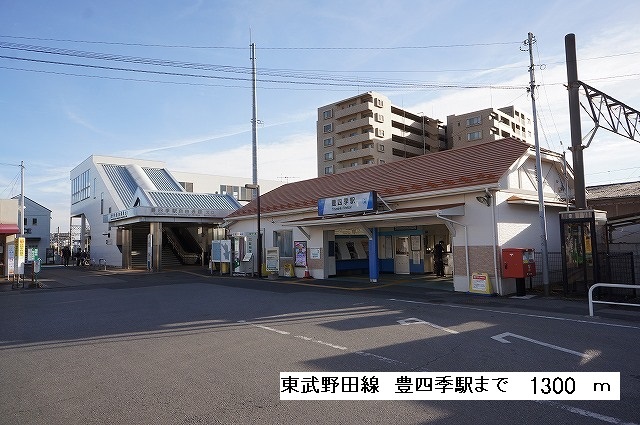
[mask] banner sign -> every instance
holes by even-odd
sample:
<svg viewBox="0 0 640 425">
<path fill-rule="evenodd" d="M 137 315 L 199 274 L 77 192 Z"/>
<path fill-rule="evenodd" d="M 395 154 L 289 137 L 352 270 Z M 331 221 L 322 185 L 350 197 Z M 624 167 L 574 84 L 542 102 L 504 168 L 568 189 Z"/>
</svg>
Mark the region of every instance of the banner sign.
<svg viewBox="0 0 640 425">
<path fill-rule="evenodd" d="M 375 191 L 360 193 L 328 198 L 323 198 L 318 200 L 318 216 L 370 211 L 375 211 L 377 207 L 377 195 Z"/>
</svg>

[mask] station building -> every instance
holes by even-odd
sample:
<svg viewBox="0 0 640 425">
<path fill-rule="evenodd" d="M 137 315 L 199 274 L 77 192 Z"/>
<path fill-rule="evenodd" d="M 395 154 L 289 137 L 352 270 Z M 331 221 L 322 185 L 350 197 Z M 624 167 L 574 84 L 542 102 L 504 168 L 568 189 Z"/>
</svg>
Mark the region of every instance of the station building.
<svg viewBox="0 0 640 425">
<path fill-rule="evenodd" d="M 260 196 L 260 212 L 256 200 L 228 214 L 224 224 L 232 234 L 241 235 L 256 231 L 258 212 L 261 219 L 261 231 L 267 264 L 271 248 L 277 248 L 279 275 L 293 269 L 296 277 L 328 278 L 356 273 L 367 274 L 372 282 L 377 282 L 382 274 L 425 274 L 433 271 L 433 247 L 442 239 L 446 247 L 445 269 L 455 291 L 469 292 L 472 275 L 487 275 L 492 293 L 504 295 L 516 292 L 516 281 L 501 276 L 501 253 L 504 248 L 523 248 L 540 249 L 542 233 L 537 188 L 535 148 L 522 140 L 507 138 L 443 151 L 284 185 Z M 566 198 L 572 199 L 573 176 L 571 170 L 565 170 L 562 155 L 542 149 L 541 158 L 548 249 L 560 252 L 559 213 L 567 208 Z"/>
<path fill-rule="evenodd" d="M 149 268 L 153 270 L 191 264 L 207 264 L 211 241 L 224 238 L 227 232 L 219 227 L 225 216 L 241 207 L 243 196 L 247 196 L 244 185 L 252 181 L 248 179 L 234 177 L 210 176 L 193 173 L 171 173 L 163 162 L 105 156 L 92 155 L 73 169 L 70 173 L 71 187 L 71 224 L 80 228 L 78 241 L 74 241 L 74 252 L 86 250 L 95 262 L 123 268 Z M 283 184 L 277 181 L 259 181 L 266 191 Z"/>
</svg>

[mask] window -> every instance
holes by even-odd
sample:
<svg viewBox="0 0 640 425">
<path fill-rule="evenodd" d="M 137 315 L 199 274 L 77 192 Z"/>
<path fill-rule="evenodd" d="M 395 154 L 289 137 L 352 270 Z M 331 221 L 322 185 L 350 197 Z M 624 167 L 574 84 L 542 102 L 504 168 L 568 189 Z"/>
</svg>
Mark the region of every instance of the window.
<svg viewBox="0 0 640 425">
<path fill-rule="evenodd" d="M 478 131 L 469 133 L 468 132 L 467 139 L 469 141 L 477 140 L 482 138 L 482 131 Z"/>
<path fill-rule="evenodd" d="M 37 225 L 37 221 L 38 222 L 37 218 L 32 218 L 32 225 Z"/>
<path fill-rule="evenodd" d="M 334 173 L 334 169 L 333 165 L 329 165 L 331 166 L 326 166 L 324 169 L 324 173 L 325 175 L 329 174 L 333 174 Z"/>
<path fill-rule="evenodd" d="M 384 145 L 382 144 L 378 144 L 378 146 L 377 150 L 380 152 L 384 152 Z"/>
<path fill-rule="evenodd" d="M 382 129 L 376 129 L 375 133 L 377 137 L 384 137 L 384 130 Z"/>
<path fill-rule="evenodd" d="M 466 119 L 466 123 L 467 127 L 471 126 L 480 125 L 481 123 L 481 118 L 480 116 L 477 116 Z"/>
<path fill-rule="evenodd" d="M 90 197 L 90 187 L 89 170 L 86 170 L 78 176 L 73 179 L 71 185 L 71 200 L 72 204 L 79 202 Z"/>
<path fill-rule="evenodd" d="M 333 114 L 331 109 L 323 111 L 323 117 L 325 120 L 328 119 L 332 118 Z"/>
<path fill-rule="evenodd" d="M 374 105 L 377 107 L 382 107 L 383 105 L 383 100 L 378 98 L 375 98 L 374 101 Z"/>
<path fill-rule="evenodd" d="M 325 138 L 323 142 L 324 147 L 328 147 L 333 145 L 333 138 Z"/>
<path fill-rule="evenodd" d="M 330 123 L 323 126 L 323 132 L 325 133 L 329 133 L 333 131 L 333 125 L 334 124 Z"/>
<path fill-rule="evenodd" d="M 377 122 L 384 122 L 384 115 L 382 114 L 376 113 L 374 117 Z"/>
<path fill-rule="evenodd" d="M 180 185 L 188 192 L 193 192 L 193 182 L 179 182 Z"/>
<path fill-rule="evenodd" d="M 282 230 L 278 231 L 273 231 L 273 241 L 274 247 L 279 247 L 280 257 L 293 257 L 293 243 L 292 230 Z"/>
<path fill-rule="evenodd" d="M 364 164 L 374 164 L 374 160 L 372 159 L 366 159 L 368 160 L 364 160 Z"/>
<path fill-rule="evenodd" d="M 334 159 L 334 153 L 333 151 L 329 151 L 324 154 L 324 157 L 325 161 L 330 161 Z"/>
<path fill-rule="evenodd" d="M 362 149 L 372 148 L 374 147 L 373 143 L 363 143 L 362 147 L 364 148 Z"/>
<path fill-rule="evenodd" d="M 356 161 L 350 163 L 350 167 L 356 167 L 358 166 L 358 162 Z"/>
</svg>

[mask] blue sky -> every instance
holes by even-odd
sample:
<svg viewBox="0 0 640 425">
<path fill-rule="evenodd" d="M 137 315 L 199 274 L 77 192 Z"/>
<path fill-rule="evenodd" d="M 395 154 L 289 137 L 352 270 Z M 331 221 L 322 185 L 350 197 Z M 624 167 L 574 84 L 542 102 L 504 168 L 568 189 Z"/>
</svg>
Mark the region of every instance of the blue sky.
<svg viewBox="0 0 640 425">
<path fill-rule="evenodd" d="M 295 180 L 316 177 L 315 124 L 317 107 L 369 90 L 381 91 L 395 104 L 446 122 L 447 115 L 484 108 L 514 105 L 531 114 L 531 101 L 523 87 L 528 85 L 529 54 L 520 50 L 529 31 L 536 35 L 535 54 L 540 146 L 562 152 L 570 146 L 564 41 L 565 34 L 576 33 L 579 79 L 640 110 L 640 39 L 637 28 L 639 1 L 542 1 L 532 4 L 497 1 L 270 1 L 175 1 L 153 0 L 123 1 L 60 1 L 0 0 L 0 139 L 0 199 L 20 194 L 19 161 L 25 161 L 25 195 L 52 210 L 52 229 L 68 230 L 70 170 L 92 154 L 121 156 L 164 161 L 172 170 L 251 177 L 251 121 L 250 42 L 255 41 L 258 71 L 258 178 Z M 640 144 L 600 129 L 584 155 L 587 185 L 640 180 Z M 207 70 L 126 62 L 125 57 L 210 65 Z M 594 126 L 583 116 L 583 135 Z M 471 85 L 482 86 L 477 89 L 459 88 Z"/>
</svg>

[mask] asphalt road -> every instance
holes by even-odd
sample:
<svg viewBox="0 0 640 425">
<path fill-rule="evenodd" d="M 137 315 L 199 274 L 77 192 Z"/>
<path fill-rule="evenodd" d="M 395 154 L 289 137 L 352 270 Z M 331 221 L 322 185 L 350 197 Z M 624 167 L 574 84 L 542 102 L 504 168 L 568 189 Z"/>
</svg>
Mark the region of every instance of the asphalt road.
<svg viewBox="0 0 640 425">
<path fill-rule="evenodd" d="M 217 277 L 187 273 L 170 273 L 129 275 L 107 274 L 93 275 L 69 271 L 69 284 L 45 289 L 0 292 L 0 424 L 284 424 L 311 423 L 334 424 L 453 424 L 500 423 L 625 424 L 640 423 L 640 312 L 621 318 L 595 318 L 539 303 L 524 304 L 486 297 L 474 298 L 435 291 L 414 295 L 400 290 L 346 291 L 289 282 Z M 505 401 L 381 400 L 322 401 L 320 400 L 280 400 L 280 372 L 463 372 L 602 372 L 620 372 L 620 400 Z"/>
</svg>

